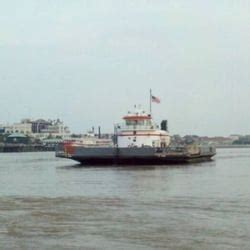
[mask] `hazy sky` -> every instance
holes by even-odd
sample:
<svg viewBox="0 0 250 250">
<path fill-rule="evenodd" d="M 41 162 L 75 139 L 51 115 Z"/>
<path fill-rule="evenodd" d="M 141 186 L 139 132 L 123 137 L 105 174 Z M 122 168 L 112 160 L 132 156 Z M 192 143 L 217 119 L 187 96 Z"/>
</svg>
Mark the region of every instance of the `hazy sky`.
<svg viewBox="0 0 250 250">
<path fill-rule="evenodd" d="M 153 109 L 156 120 L 168 118 L 171 134 L 226 135 L 234 133 L 250 134 L 250 0 L 123 0 L 11 0 L 1 1 L 0 20 L 0 123 L 19 121 L 23 117 L 40 118 L 62 118 L 73 132 L 84 132 L 93 125 L 101 125 L 105 131 L 112 131 L 114 122 L 119 122 L 123 115 L 136 104 L 141 104 L 148 110 L 149 89 L 163 101 L 160 105 L 154 104 Z"/>
</svg>

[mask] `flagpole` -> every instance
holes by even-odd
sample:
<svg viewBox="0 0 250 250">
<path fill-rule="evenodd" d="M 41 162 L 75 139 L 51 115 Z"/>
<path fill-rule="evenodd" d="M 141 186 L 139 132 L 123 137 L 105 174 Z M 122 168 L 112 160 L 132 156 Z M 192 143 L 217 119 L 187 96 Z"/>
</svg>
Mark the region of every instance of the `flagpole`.
<svg viewBox="0 0 250 250">
<path fill-rule="evenodd" d="M 150 88 L 150 114 L 152 117 L 152 90 Z"/>
</svg>

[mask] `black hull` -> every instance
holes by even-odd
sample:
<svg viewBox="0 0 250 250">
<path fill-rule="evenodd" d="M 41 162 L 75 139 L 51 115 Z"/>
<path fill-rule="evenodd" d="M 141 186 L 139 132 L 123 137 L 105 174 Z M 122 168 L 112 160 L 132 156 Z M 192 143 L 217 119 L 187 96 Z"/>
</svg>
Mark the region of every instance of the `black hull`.
<svg viewBox="0 0 250 250">
<path fill-rule="evenodd" d="M 179 148 L 163 148 L 165 149 L 157 148 L 132 148 L 98 147 L 89 147 L 77 146 L 72 148 L 70 152 L 66 150 L 62 147 L 57 149 L 56 156 L 59 157 L 71 159 L 79 162 L 84 165 L 148 165 L 155 165 L 178 164 L 196 162 L 209 161 L 216 153 L 214 149 L 210 147 L 200 147 L 196 153 L 191 153 L 184 149 L 186 148 L 177 149 Z"/>
<path fill-rule="evenodd" d="M 99 166 L 120 165 L 163 165 L 182 164 L 195 163 L 207 161 L 211 161 L 214 155 L 208 155 L 206 156 L 193 156 L 186 157 L 182 156 L 176 157 L 172 157 L 160 158 L 156 157 L 150 158 L 121 158 L 117 159 L 109 158 L 93 158 L 71 157 L 71 159 L 76 161 L 83 165 Z"/>
</svg>

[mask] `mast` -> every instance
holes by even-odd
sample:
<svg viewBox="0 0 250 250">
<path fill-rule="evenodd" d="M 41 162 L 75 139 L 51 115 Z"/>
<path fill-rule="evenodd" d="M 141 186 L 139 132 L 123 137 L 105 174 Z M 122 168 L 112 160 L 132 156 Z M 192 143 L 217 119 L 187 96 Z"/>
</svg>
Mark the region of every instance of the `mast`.
<svg viewBox="0 0 250 250">
<path fill-rule="evenodd" d="M 152 90 L 150 88 L 150 114 L 152 117 Z"/>
</svg>

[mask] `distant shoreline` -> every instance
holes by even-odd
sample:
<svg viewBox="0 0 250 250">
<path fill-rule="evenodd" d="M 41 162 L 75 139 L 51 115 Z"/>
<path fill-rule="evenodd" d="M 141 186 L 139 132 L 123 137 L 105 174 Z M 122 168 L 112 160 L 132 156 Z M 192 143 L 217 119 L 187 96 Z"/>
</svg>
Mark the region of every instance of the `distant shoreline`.
<svg viewBox="0 0 250 250">
<path fill-rule="evenodd" d="M 232 148 L 250 148 L 250 145 L 216 145 L 216 148 L 228 149 L 227 148 L 229 149 Z"/>
<path fill-rule="evenodd" d="M 0 145 L 0 153 L 7 153 L 30 152 L 42 152 L 55 151 L 55 147 L 48 147 L 41 145 L 19 145 L 13 145 L 7 144 L 9 145 L 4 144 L 6 145 Z"/>
</svg>

